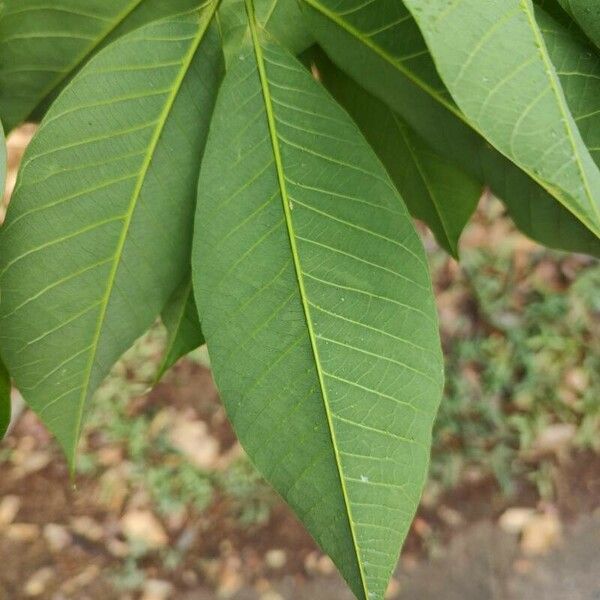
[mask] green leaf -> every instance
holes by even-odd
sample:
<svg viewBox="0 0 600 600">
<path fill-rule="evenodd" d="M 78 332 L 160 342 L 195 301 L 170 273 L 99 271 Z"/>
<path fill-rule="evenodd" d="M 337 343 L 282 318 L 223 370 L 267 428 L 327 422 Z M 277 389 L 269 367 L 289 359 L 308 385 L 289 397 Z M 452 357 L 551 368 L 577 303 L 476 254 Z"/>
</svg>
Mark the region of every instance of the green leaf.
<svg viewBox="0 0 600 600">
<path fill-rule="evenodd" d="M 2 122 L 0 120 L 0 201 L 4 194 L 5 187 L 6 183 L 7 165 L 7 157 L 6 144 Z"/>
<path fill-rule="evenodd" d="M 595 163 L 600 167 L 600 57 L 589 44 L 588 40 L 575 27 L 567 28 L 551 17 L 541 9 L 536 9 L 536 18 L 543 34 L 548 52 L 560 78 L 567 102 L 573 112 L 579 130 Z"/>
<path fill-rule="evenodd" d="M 23 121 L 42 116 L 48 104 L 80 68 L 101 48 L 111 41 L 151 21 L 191 10 L 201 4 L 199 0 L 87 0 L 4 0 L 0 21 L 0 115 L 9 131 Z"/>
<path fill-rule="evenodd" d="M 299 53 L 305 50 L 313 44 L 314 40 L 308 28 L 303 15 L 300 10 L 297 0 L 256 0 L 256 17 L 260 26 L 267 31 L 280 43 L 293 53 Z M 225 51 L 228 61 L 230 56 L 235 59 L 235 54 L 242 43 L 250 41 L 250 33 L 247 20 L 244 0 L 222 0 L 218 13 L 218 18 L 224 41 Z"/>
<path fill-rule="evenodd" d="M 5 366 L 0 359 L 0 440 L 4 437 L 10 424 L 11 416 L 11 387 L 10 378 Z"/>
<path fill-rule="evenodd" d="M 336 63 L 370 92 L 385 102 L 437 151 L 457 164 L 479 182 L 489 185 L 493 192 L 504 201 L 518 227 L 531 237 L 548 246 L 600 256 L 600 240 L 532 179 L 484 140 L 466 121 L 464 116 L 454 103 L 439 78 L 419 30 L 407 10 L 397 0 L 375 0 L 365 3 L 355 0 L 304 0 L 307 15 L 316 38 Z"/>
<path fill-rule="evenodd" d="M 558 0 L 561 5 L 574 19 L 586 33 L 599 49 L 600 47 L 600 5 L 597 0 Z"/>
<path fill-rule="evenodd" d="M 174 293 L 161 315 L 161 319 L 167 330 L 167 342 L 163 359 L 157 374 L 157 382 L 181 358 L 205 343 L 193 294 L 191 278 L 188 278 Z"/>
<path fill-rule="evenodd" d="M 456 102 L 476 130 L 550 192 L 600 238 L 600 172 L 585 145 L 566 100 L 564 92 L 536 20 L 531 0 L 505 0 L 501 2 L 482 2 L 478 0 L 466 0 L 450 3 L 446 0 L 404 0 L 419 25 L 433 56 L 439 72 Z"/>
<path fill-rule="evenodd" d="M 481 196 L 482 186 L 453 163 L 433 150 L 405 123 L 403 119 L 385 104 L 364 90 L 332 64 L 323 54 L 314 57 L 321 79 L 334 96 L 347 110 L 361 128 L 365 136 L 384 164 L 414 217 L 422 220 L 430 227 L 439 243 L 454 257 L 458 259 L 458 242 L 463 229 L 473 213 Z"/>
<path fill-rule="evenodd" d="M 187 274 L 198 171 L 217 91 L 225 67 L 216 30 L 208 25 L 214 13 L 214 4 L 204 12 L 152 24 L 134 32 L 107 47 L 86 65 L 53 105 L 26 152 L 17 185 L 0 240 L 0 284 L 3 294 L 0 310 L 0 338 L 2 355 L 22 394 L 56 436 L 72 461 L 87 403 L 115 361 L 153 322 Z"/>
<path fill-rule="evenodd" d="M 384 169 L 351 119 L 291 55 L 253 30 L 253 47 L 241 49 L 228 71 L 219 95 L 200 177 L 192 266 L 195 294 L 217 384 L 240 441 L 257 467 L 291 506 L 323 549 L 330 555 L 358 598 L 381 600 L 420 498 L 428 467 L 432 426 L 444 383 L 436 312 L 425 256 L 405 206 Z"/>
</svg>

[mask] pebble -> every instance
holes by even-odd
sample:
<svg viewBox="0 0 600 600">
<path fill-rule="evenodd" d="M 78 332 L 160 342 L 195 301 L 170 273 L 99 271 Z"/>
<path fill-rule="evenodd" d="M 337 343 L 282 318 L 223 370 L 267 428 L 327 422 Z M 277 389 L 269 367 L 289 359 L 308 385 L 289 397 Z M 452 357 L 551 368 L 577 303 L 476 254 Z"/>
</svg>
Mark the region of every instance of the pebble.
<svg viewBox="0 0 600 600">
<path fill-rule="evenodd" d="M 514 507 L 506 510 L 501 516 L 499 520 L 499 525 L 501 529 L 507 533 L 517 535 L 521 533 L 529 521 L 534 517 L 536 512 L 535 509 L 526 507 Z"/>
<path fill-rule="evenodd" d="M 71 520 L 71 528 L 74 533 L 90 541 L 97 542 L 101 540 L 104 536 L 104 531 L 102 526 L 92 518 L 87 516 L 82 516 L 80 517 L 76 517 Z"/>
<path fill-rule="evenodd" d="M 43 529 L 43 535 L 51 551 L 57 553 L 63 550 L 72 543 L 72 537 L 68 530 L 64 526 L 52 523 L 47 523 Z"/>
<path fill-rule="evenodd" d="M 172 595 L 174 591 L 173 585 L 168 581 L 153 579 L 149 579 L 145 583 L 141 600 L 168 600 Z"/>
<path fill-rule="evenodd" d="M 209 434 L 207 424 L 200 420 L 190 421 L 179 419 L 169 433 L 169 439 L 174 448 L 183 454 L 188 460 L 199 468 L 204 469 L 209 469 L 213 468 L 219 456 L 220 449 L 219 442 Z"/>
<path fill-rule="evenodd" d="M 392 578 L 389 583 L 385 595 L 385 600 L 394 600 L 399 597 L 401 589 L 400 583 L 396 578 Z"/>
<path fill-rule="evenodd" d="M 25 595 L 29 597 L 38 597 L 45 593 L 48 585 L 54 576 L 54 572 L 50 567 L 45 567 L 35 572 L 27 581 L 23 589 Z"/>
<path fill-rule="evenodd" d="M 21 500 L 18 496 L 12 495 L 6 495 L 0 502 L 0 528 L 7 526 L 13 522 L 17 515 L 21 505 Z"/>
<path fill-rule="evenodd" d="M 39 526 L 35 524 L 23 523 L 17 523 L 10 525 L 6 531 L 6 537 L 11 540 L 17 542 L 30 542 L 39 538 L 41 532 Z"/>
<path fill-rule="evenodd" d="M 562 525 L 557 515 L 552 513 L 546 513 L 546 514 L 534 516 L 524 527 L 521 542 L 521 548 L 524 554 L 531 556 L 546 554 L 560 543 L 562 535 Z"/>
<path fill-rule="evenodd" d="M 285 600 L 285 598 L 280 594 L 274 591 L 268 591 L 260 596 L 260 600 Z"/>
<path fill-rule="evenodd" d="M 272 549 L 265 554 L 265 562 L 269 569 L 278 570 L 283 568 L 287 562 L 287 556 L 285 551 L 280 549 Z"/>
<path fill-rule="evenodd" d="M 127 538 L 143 543 L 146 548 L 150 550 L 159 549 L 167 545 L 169 539 L 162 525 L 152 512 L 141 510 L 133 510 L 124 515 L 121 521 L 121 527 L 124 534 Z"/>
</svg>

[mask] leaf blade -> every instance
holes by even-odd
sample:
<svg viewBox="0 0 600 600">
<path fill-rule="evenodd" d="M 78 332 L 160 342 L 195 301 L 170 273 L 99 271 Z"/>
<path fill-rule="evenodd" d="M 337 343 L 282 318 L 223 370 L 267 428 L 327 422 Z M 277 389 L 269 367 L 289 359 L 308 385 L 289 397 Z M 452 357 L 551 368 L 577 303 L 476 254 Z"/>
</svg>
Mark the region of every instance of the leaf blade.
<svg viewBox="0 0 600 600">
<path fill-rule="evenodd" d="M 204 344 L 204 339 L 199 321 L 197 308 L 193 295 L 191 276 L 174 293 L 161 315 L 161 319 L 167 330 L 167 342 L 163 359 L 159 368 L 156 379 L 157 383 L 170 368 L 176 364 L 183 357 Z"/>
<path fill-rule="evenodd" d="M 361 88 L 349 77 L 339 71 L 323 54 L 314 57 L 320 76 L 329 90 L 340 103 L 350 113 L 385 166 L 405 201 L 412 215 L 426 223 L 434 234 L 438 242 L 449 254 L 458 259 L 458 244 L 461 233 L 476 207 L 482 192 L 482 186 L 470 176 L 428 146 L 410 127 L 403 119 L 382 102 Z"/>
<path fill-rule="evenodd" d="M 11 417 L 11 384 L 9 375 L 2 361 L 0 359 L 0 440 L 5 436 L 10 425 Z"/>
<path fill-rule="evenodd" d="M 499 4 L 482 3 L 469 0 L 449 6 L 446 2 L 414 0 L 407 0 L 406 4 L 421 28 L 442 77 L 457 103 L 474 127 L 501 152 L 513 161 L 549 191 L 600 238 L 600 173 L 584 143 L 568 105 L 558 76 L 549 55 L 535 16 L 533 6 L 529 0 L 512 0 Z M 505 52 L 507 43 L 511 44 L 511 53 Z M 457 31 L 469 32 L 460 36 Z M 457 63 L 457 56 L 463 59 Z"/>
<path fill-rule="evenodd" d="M 152 324 L 177 285 L 183 280 L 191 239 L 191 217 L 194 207 L 195 183 L 217 87 L 224 67 L 216 32 L 209 27 L 213 12 L 206 11 L 189 16 L 158 22 L 133 33 L 105 49 L 86 66 L 55 103 L 27 151 L 0 241 L 0 283 L 4 291 L 0 314 L 0 339 L 3 357 L 28 403 L 38 412 L 60 442 L 72 462 L 85 408 L 114 361 Z M 182 151 L 180 156 L 171 151 L 176 144 Z M 190 118 L 197 126 L 189 128 Z"/>
<path fill-rule="evenodd" d="M 600 48 L 600 8 L 594 0 L 557 0 L 560 4 L 573 18 L 595 44 L 597 48 Z"/>
<path fill-rule="evenodd" d="M 437 75 L 423 38 L 408 10 L 394 0 L 377 0 L 364 4 L 356 0 L 345 0 L 341 4 L 332 0 L 302 0 L 315 37 L 336 64 L 365 88 L 397 112 L 430 146 L 463 169 L 480 183 L 490 186 L 494 194 L 503 200 L 518 227 L 532 238 L 550 247 L 600 256 L 600 242 L 594 234 L 525 173 L 492 147 L 468 125 Z M 373 30 L 382 32 L 372 36 Z"/>
<path fill-rule="evenodd" d="M 230 419 L 253 462 L 298 514 L 317 541 L 333 559 L 358 598 L 382 598 L 426 477 L 432 420 L 441 394 L 442 365 L 431 286 L 421 246 L 402 202 L 384 170 L 349 117 L 291 56 L 274 44 L 258 40 L 253 47 L 245 48 L 229 68 L 219 95 L 200 178 L 193 256 L 193 281 L 214 374 Z M 222 167 L 227 164 L 230 177 L 223 181 Z"/>
<path fill-rule="evenodd" d="M 29 118 L 40 118 L 47 108 L 48 100 L 54 98 L 71 77 L 99 50 L 111 41 L 151 21 L 194 9 L 200 4 L 199 0 L 174 0 L 168 3 L 157 0 L 113 0 L 109 2 L 88 2 L 86 7 L 82 7 L 80 0 L 61 0 L 50 5 L 39 0 L 6 0 L 0 24 L 0 44 L 5 58 L 0 65 L 0 116 L 4 118 L 8 131 Z"/>
</svg>

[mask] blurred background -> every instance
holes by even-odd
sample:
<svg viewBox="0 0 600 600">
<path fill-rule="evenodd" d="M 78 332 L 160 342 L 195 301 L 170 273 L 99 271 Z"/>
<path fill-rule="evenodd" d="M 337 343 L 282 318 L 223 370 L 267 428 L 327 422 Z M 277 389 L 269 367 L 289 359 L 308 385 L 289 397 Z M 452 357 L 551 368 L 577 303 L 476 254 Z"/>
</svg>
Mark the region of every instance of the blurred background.
<svg viewBox="0 0 600 600">
<path fill-rule="evenodd" d="M 477 213 L 462 238 L 460 266 L 439 249 L 427 229 L 420 227 L 434 278 L 447 367 L 446 392 L 436 426 L 430 480 L 388 593 L 389 600 L 599 600 L 600 595 L 600 263 L 594 259 L 544 250 L 515 231 L 497 200 L 484 194 Z M 152 386 L 164 346 L 165 333 L 158 324 L 116 366 L 91 408 L 74 481 L 55 442 L 14 391 L 14 423 L 0 451 L 0 599 L 87 600 L 351 600 L 328 557 L 323 556 L 289 510 L 256 473 L 236 441 L 211 378 L 208 354 L 202 348 L 180 362 L 158 385 Z M 20 159 L 34 129 L 26 125 L 9 137 L 9 183 L 0 214 L 1 223 Z"/>
</svg>

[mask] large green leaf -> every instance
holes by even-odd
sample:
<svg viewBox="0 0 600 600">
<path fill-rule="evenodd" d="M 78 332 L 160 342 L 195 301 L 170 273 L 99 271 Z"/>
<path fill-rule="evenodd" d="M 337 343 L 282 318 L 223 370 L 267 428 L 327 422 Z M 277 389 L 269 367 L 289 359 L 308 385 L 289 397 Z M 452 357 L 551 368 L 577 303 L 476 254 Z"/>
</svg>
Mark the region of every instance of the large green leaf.
<svg viewBox="0 0 600 600">
<path fill-rule="evenodd" d="M 592 41 L 600 48 L 600 3 L 596 0 L 558 0 L 563 7 L 575 20 L 587 34 Z"/>
<path fill-rule="evenodd" d="M 531 237 L 551 247 L 600 255 L 600 240 L 530 177 L 487 143 L 467 122 L 448 94 L 438 77 L 419 30 L 407 10 L 396 0 L 373 0 L 367 3 L 357 0 L 303 0 L 314 33 L 331 58 L 370 92 L 383 100 L 399 114 L 436 150 L 453 161 L 477 180 L 490 186 L 495 194 L 504 201 L 517 225 Z"/>
<path fill-rule="evenodd" d="M 550 56 L 559 76 L 568 103 L 575 117 L 580 132 L 594 161 L 600 166 L 600 57 L 589 44 L 588 40 L 574 27 L 566 28 L 539 8 L 536 12 L 536 17 L 543 35 Z"/>
<path fill-rule="evenodd" d="M 1 120 L 0 122 L 0 201 L 2 198 L 4 193 L 6 181 L 7 165 L 7 158 L 6 145 L 3 127 Z"/>
<path fill-rule="evenodd" d="M 11 414 L 11 385 L 9 375 L 2 361 L 0 359 L 0 439 L 2 439 L 6 433 L 10 424 Z"/>
<path fill-rule="evenodd" d="M 502 152 L 547 189 L 600 238 L 600 171 L 590 155 L 575 122 L 537 22 L 531 0 L 504 0 L 500 2 L 482 2 L 478 0 L 465 0 L 450 3 L 446 0 L 404 0 L 419 25 L 434 58 L 439 72 L 456 102 L 474 128 Z"/>
<path fill-rule="evenodd" d="M 159 368 L 157 376 L 157 381 L 182 357 L 204 344 L 204 340 L 198 316 L 198 312 L 193 294 L 191 277 L 188 277 L 174 293 L 161 314 L 161 319 L 167 330 L 167 341 L 163 359 Z"/>
<path fill-rule="evenodd" d="M 197 176 L 218 87 L 224 68 L 218 35 L 209 23 L 215 9 L 213 4 L 203 12 L 151 24 L 110 45 L 87 64 L 55 102 L 27 150 L 0 243 L 0 284 L 3 293 L 0 309 L 0 338 L 2 355 L 26 400 L 40 414 L 72 459 L 88 401 L 116 359 L 152 324 L 177 286 L 185 279 L 189 258 Z"/>
<path fill-rule="evenodd" d="M 92 55 L 109 42 L 140 26 L 157 19 L 191 10 L 201 4 L 200 0 L 54 0 L 4 0 L 0 9 L 0 115 L 9 131 L 41 109 L 87 61 Z"/>
<path fill-rule="evenodd" d="M 404 205 L 384 169 L 351 119 L 292 56 L 275 44 L 265 42 L 253 28 L 253 47 L 240 49 L 221 87 L 201 172 L 193 255 L 194 288 L 216 380 L 237 435 L 258 468 L 292 507 L 323 549 L 330 555 L 359 599 L 381 600 L 417 506 L 428 468 L 432 425 L 442 390 L 442 364 L 436 312 L 424 253 Z"/>
<path fill-rule="evenodd" d="M 402 195 L 412 215 L 422 220 L 430 227 L 439 243 L 454 257 L 458 259 L 458 242 L 464 227 L 473 213 L 481 196 L 482 186 L 453 163 L 430 148 L 406 123 L 403 119 L 385 104 L 364 90 L 331 63 L 323 53 L 315 53 L 313 57 L 321 79 L 337 100 L 346 108 L 357 123 L 385 166 Z"/>
<path fill-rule="evenodd" d="M 307 49 L 314 42 L 298 4 L 297 0 L 255 0 L 256 18 L 260 26 L 267 31 L 281 44 L 294 53 L 299 53 Z M 245 38 L 250 39 L 250 34 L 246 17 L 245 0 L 222 0 L 218 13 L 218 19 L 223 36 L 226 56 L 235 59 L 235 53 Z"/>
</svg>

